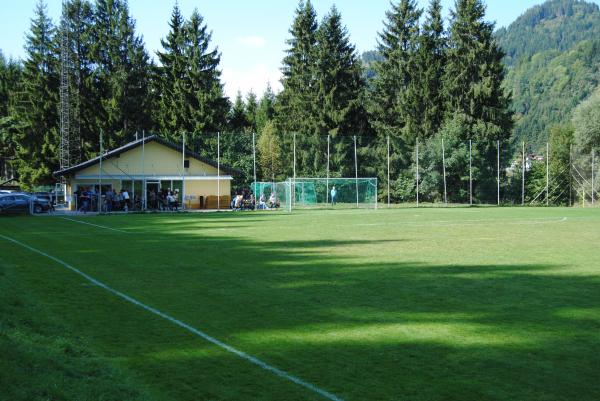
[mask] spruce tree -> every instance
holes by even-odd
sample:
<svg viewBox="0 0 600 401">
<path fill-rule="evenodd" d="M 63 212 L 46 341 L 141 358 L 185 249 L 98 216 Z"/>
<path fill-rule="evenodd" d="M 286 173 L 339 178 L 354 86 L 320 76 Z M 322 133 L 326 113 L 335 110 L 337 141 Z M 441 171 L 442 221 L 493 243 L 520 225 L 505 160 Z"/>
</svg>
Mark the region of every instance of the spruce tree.
<svg viewBox="0 0 600 401">
<path fill-rule="evenodd" d="M 11 102 L 15 97 L 21 77 L 22 71 L 22 67 L 20 63 L 11 59 L 7 61 L 0 50 L 0 177 L 7 178 L 13 174 L 12 161 L 16 155 L 17 143 L 17 122 L 11 114 L 12 107 Z"/>
<path fill-rule="evenodd" d="M 495 202 L 496 140 L 504 145 L 510 136 L 512 125 L 511 113 L 509 109 L 510 99 L 505 93 L 502 84 L 505 74 L 505 68 L 502 63 L 503 53 L 496 43 L 493 34 L 494 24 L 485 21 L 485 6 L 481 0 L 456 0 L 455 9 L 451 13 L 451 22 L 444 79 L 444 96 L 446 100 L 445 112 L 446 120 L 443 130 L 450 135 L 458 137 L 448 140 L 456 139 L 462 148 L 466 147 L 468 139 L 476 142 L 476 153 L 473 161 L 474 167 L 474 195 L 477 200 Z M 465 176 L 467 172 L 455 170 L 455 174 Z"/>
<path fill-rule="evenodd" d="M 59 85 L 57 51 L 55 44 L 56 29 L 47 15 L 45 4 L 41 0 L 36 7 L 30 30 L 26 37 L 26 58 L 24 65 L 22 78 L 16 95 L 12 118 L 19 123 L 16 136 L 18 164 L 17 165 L 20 180 L 25 189 L 31 189 L 34 185 L 49 184 L 53 183 L 52 172 L 58 170 L 59 123 L 58 110 L 58 89 Z"/>
<path fill-rule="evenodd" d="M 135 21 L 130 17 L 127 2 L 123 0 L 97 0 L 94 15 L 94 44 L 92 53 L 97 66 L 95 73 L 96 85 L 101 106 L 96 121 L 97 126 L 105 132 L 105 147 L 115 147 L 130 141 L 142 130 L 150 128 L 149 111 L 150 102 L 149 93 L 149 72 L 150 68 L 149 59 L 142 38 L 135 34 Z"/>
<path fill-rule="evenodd" d="M 247 94 L 246 99 L 245 116 L 247 123 L 247 131 L 257 133 L 257 120 L 258 104 L 258 100 L 256 95 L 252 90 Z"/>
<path fill-rule="evenodd" d="M 155 123 L 158 130 L 166 137 L 171 137 L 184 128 L 179 114 L 185 104 L 184 90 L 186 79 L 186 61 L 184 55 L 185 36 L 184 27 L 184 19 L 176 2 L 169 23 L 170 30 L 166 37 L 160 41 L 164 51 L 157 51 L 159 65 L 155 69 L 154 83 L 156 112 Z"/>
<path fill-rule="evenodd" d="M 275 113 L 275 109 L 276 97 L 272 89 L 270 84 L 268 84 L 266 89 L 261 98 L 259 102 L 256 114 L 256 133 L 262 132 L 263 129 L 268 122 L 274 119 Z"/>
<path fill-rule="evenodd" d="M 446 59 L 447 41 L 445 35 L 443 22 L 441 0 L 431 0 L 426 19 L 419 39 L 418 62 L 419 86 L 420 90 L 418 95 L 420 123 L 418 127 L 418 137 L 427 138 L 436 134 L 443 123 L 445 102 L 443 90 L 443 78 Z"/>
<path fill-rule="evenodd" d="M 362 75 L 362 69 L 355 47 L 351 44 L 347 30 L 342 24 L 341 16 L 335 5 L 321 23 L 317 33 L 315 78 L 317 89 L 317 110 L 316 117 L 317 125 L 315 145 L 319 146 L 322 141 L 318 140 L 330 134 L 333 145 L 331 165 L 333 173 L 342 176 L 348 176 L 354 168 L 351 155 L 353 151 L 350 142 L 337 137 L 344 135 L 348 136 L 364 133 L 364 123 L 366 116 L 362 101 L 365 84 Z M 326 150 L 323 145 L 313 151 L 315 156 L 314 169 L 317 174 L 324 175 L 326 168 Z"/>
<path fill-rule="evenodd" d="M 317 131 L 316 108 L 318 104 L 316 100 L 317 94 L 315 75 L 317 32 L 318 27 L 316 13 L 310 0 L 305 2 L 301 0 L 296 10 L 296 15 L 290 31 L 291 38 L 285 42 L 289 47 L 283 60 L 282 73 L 283 91 L 278 95 L 277 110 L 277 131 L 283 134 L 282 146 L 291 149 L 293 133 L 297 133 L 297 150 L 298 170 L 305 174 L 311 174 L 314 167 L 313 149 L 314 143 L 310 143 Z M 291 152 L 285 152 L 283 157 L 285 157 L 284 166 L 291 166 Z M 285 171 L 291 172 L 291 167 Z"/>
<path fill-rule="evenodd" d="M 248 121 L 246 115 L 245 105 L 240 91 L 238 91 L 235 100 L 233 104 L 228 118 L 229 122 L 228 127 L 230 132 L 235 133 L 242 133 L 247 131 L 248 125 Z"/>
<path fill-rule="evenodd" d="M 225 128 L 229 104 L 228 99 L 225 97 L 221 80 L 221 73 L 218 68 L 220 63 L 220 55 L 217 48 L 209 50 L 211 38 L 212 36 L 198 10 L 194 10 L 189 20 L 184 24 L 185 37 L 184 56 L 187 61 L 186 66 L 187 73 L 184 83 L 184 87 L 186 103 L 184 107 L 184 127 L 195 134 L 215 132 Z"/>
<path fill-rule="evenodd" d="M 379 35 L 379 50 L 382 60 L 375 62 L 376 76 L 371 85 L 369 108 L 370 120 L 378 138 L 371 148 L 371 158 L 376 166 L 375 171 L 382 182 L 386 182 L 387 178 L 385 161 L 387 154 L 387 139 L 389 135 L 391 148 L 390 166 L 392 171 L 399 171 L 408 168 L 412 161 L 412 146 L 416 142 L 420 129 L 419 91 L 418 69 L 419 23 L 422 11 L 417 8 L 416 0 L 401 0 L 396 4 L 392 4 L 392 8 L 387 12 L 383 31 Z M 397 187 L 396 181 L 401 178 L 392 174 L 391 188 Z M 400 198 L 393 193 L 394 200 Z"/>
<path fill-rule="evenodd" d="M 69 134 L 70 144 L 70 164 L 73 165 L 96 155 L 98 144 L 98 131 L 96 127 L 97 106 L 99 102 L 98 93 L 95 87 L 94 77 L 95 65 L 92 56 L 93 25 L 94 17 L 92 4 L 85 0 L 71 0 L 64 3 L 62 21 L 56 43 L 61 44 L 63 34 L 69 39 L 67 43 L 69 63 L 66 70 L 69 75 L 70 119 L 70 130 Z"/>
</svg>

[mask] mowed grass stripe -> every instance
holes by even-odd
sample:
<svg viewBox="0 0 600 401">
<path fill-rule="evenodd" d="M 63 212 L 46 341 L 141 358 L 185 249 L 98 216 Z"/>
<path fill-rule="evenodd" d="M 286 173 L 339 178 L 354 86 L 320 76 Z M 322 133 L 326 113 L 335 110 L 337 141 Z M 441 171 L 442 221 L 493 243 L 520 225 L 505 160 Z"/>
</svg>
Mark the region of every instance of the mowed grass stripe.
<svg viewBox="0 0 600 401">
<path fill-rule="evenodd" d="M 593 262 L 597 244 L 597 211 L 562 209 L 518 209 L 468 210 L 407 210 L 352 214 L 334 211 L 300 212 L 294 215 L 241 213 L 224 216 L 90 216 L 90 222 L 123 228 L 140 234 L 122 241 L 119 234 L 80 238 L 79 243 L 45 234 L 28 237 L 27 230 L 38 231 L 48 224 L 39 219 L 25 220 L 17 237 L 51 250 L 63 260 L 75 262 L 93 276 L 196 327 L 202 327 L 224 341 L 320 385 L 350 400 L 481 400 L 598 399 L 595 385 L 598 344 L 598 267 Z M 177 382 L 192 382 L 203 373 L 186 365 L 199 356 L 189 344 L 171 343 L 167 331 L 139 347 L 150 347 L 171 369 L 180 371 Z M 233 383 L 207 395 L 208 400 L 279 400 L 304 398 L 265 393 L 249 395 L 242 386 Z M 124 357 L 150 381 L 162 368 L 135 355 L 136 345 L 124 338 Z M 479 218 L 499 221 L 470 227 L 401 227 L 408 221 L 458 221 Z M 504 224 L 512 219 L 552 219 L 568 216 L 565 223 L 523 226 Z M 396 224 L 398 229 L 352 228 L 355 224 L 382 222 Z M 182 387 L 177 400 L 190 393 Z M 257 387 L 265 378 L 255 377 Z M 219 375 L 227 374 L 225 368 L 217 370 Z M 99 345 L 111 340 L 101 337 Z"/>
</svg>

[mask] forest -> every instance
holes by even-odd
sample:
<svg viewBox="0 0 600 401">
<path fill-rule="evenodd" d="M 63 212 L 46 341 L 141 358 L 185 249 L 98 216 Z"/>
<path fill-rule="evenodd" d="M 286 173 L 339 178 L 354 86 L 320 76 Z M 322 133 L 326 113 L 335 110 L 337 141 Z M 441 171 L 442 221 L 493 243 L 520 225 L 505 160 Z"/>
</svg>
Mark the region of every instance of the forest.
<svg viewBox="0 0 600 401">
<path fill-rule="evenodd" d="M 239 186 L 252 182 L 253 137 L 255 133 L 260 179 L 284 179 L 292 175 L 294 141 L 296 145 L 296 169 L 299 176 L 364 176 L 379 177 L 381 198 L 386 196 L 388 142 L 390 150 L 390 188 L 393 202 L 414 200 L 416 151 L 420 146 L 419 163 L 424 176 L 421 189 L 428 200 L 441 201 L 441 141 L 446 145 L 447 178 L 453 202 L 466 201 L 469 157 L 472 153 L 474 191 L 479 202 L 495 200 L 497 149 L 502 148 L 502 175 L 518 157 L 518 144 L 526 140 L 529 152 L 536 152 L 552 141 L 557 155 L 573 146 L 596 147 L 594 126 L 582 127 L 583 115 L 596 112 L 593 93 L 598 85 L 599 42 L 593 39 L 600 26 L 598 6 L 577 0 L 552 0 L 528 11 L 510 26 L 496 31 L 482 0 L 456 0 L 446 21 L 440 0 L 433 0 L 422 10 L 415 0 L 392 1 L 377 34 L 379 47 L 360 56 L 336 6 L 319 19 L 310 0 L 298 2 L 281 64 L 283 91 L 226 98 L 221 79 L 219 50 L 212 41 L 209 25 L 198 10 L 185 17 L 176 4 L 168 21 L 169 31 L 156 55 L 149 55 L 125 0 L 70 0 L 65 3 L 62 21 L 51 21 L 42 1 L 36 7 L 26 42 L 25 60 L 9 60 L 0 54 L 0 160 L 9 161 L 24 188 L 52 184 L 59 164 L 61 92 L 61 69 L 67 69 L 69 90 L 70 166 L 99 154 L 101 134 L 105 149 L 116 148 L 142 135 L 156 134 L 179 143 L 185 135 L 187 146 L 207 157 L 216 158 L 216 132 L 221 133 L 221 160 L 245 173 L 236 179 Z M 518 183 L 509 176 L 503 180 L 507 197 Z M 354 172 L 354 140 L 358 146 L 359 172 Z M 61 48 L 68 48 L 67 62 Z M 327 146 L 332 157 L 327 165 Z"/>
</svg>

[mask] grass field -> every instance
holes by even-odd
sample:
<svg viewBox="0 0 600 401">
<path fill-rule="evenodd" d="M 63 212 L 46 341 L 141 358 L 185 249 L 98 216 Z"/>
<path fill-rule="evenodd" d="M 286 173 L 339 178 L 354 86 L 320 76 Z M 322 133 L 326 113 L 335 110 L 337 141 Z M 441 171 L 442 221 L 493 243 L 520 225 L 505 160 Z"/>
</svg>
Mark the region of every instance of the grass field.
<svg viewBox="0 0 600 401">
<path fill-rule="evenodd" d="M 0 368 L 0 400 L 76 400 L 268 401 L 327 400 L 320 390 L 339 400 L 406 400 L 415 401 L 458 400 L 600 400 L 600 210 L 555 208 L 457 208 L 449 209 L 352 210 L 281 213 L 240 213 L 74 217 L 74 221 L 56 217 L 0 218 Z M 313 387 L 303 386 L 249 361 L 165 319 L 168 315 Z M 162 317 L 125 300 L 66 268 L 64 263 L 162 313 Z"/>
</svg>

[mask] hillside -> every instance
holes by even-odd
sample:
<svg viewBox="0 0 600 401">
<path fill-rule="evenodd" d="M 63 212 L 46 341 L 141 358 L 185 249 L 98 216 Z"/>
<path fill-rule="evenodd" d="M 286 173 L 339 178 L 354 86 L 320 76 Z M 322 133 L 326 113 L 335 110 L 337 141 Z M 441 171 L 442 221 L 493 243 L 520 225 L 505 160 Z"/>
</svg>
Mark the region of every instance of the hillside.
<svg viewBox="0 0 600 401">
<path fill-rule="evenodd" d="M 570 120 L 572 111 L 580 102 L 589 96 L 600 83 L 600 9 L 598 5 L 578 0 L 552 0 L 528 10 L 506 29 L 500 29 L 495 36 L 506 52 L 505 62 L 509 69 L 504 85 L 512 94 L 512 106 L 516 121 L 513 136 L 513 143 L 517 144 L 524 140 L 530 143 L 533 148 L 543 147 L 547 139 L 549 129 L 552 125 Z"/>
<path fill-rule="evenodd" d="M 550 50 L 565 51 L 569 50 L 582 41 L 600 38 L 600 7 L 595 4 L 579 0 L 551 0 L 529 9 L 507 28 L 502 28 L 497 31 L 496 38 L 506 53 L 505 63 L 509 66 L 516 65 L 522 60 L 538 53 Z"/>
<path fill-rule="evenodd" d="M 535 147 L 542 147 L 546 143 L 549 128 L 554 124 L 570 120 L 573 109 L 583 100 L 589 96 L 600 83 L 600 40 L 581 42 L 571 50 L 564 52 L 552 50 L 539 53 L 510 70 L 505 81 L 506 88 L 511 91 L 513 98 L 512 107 L 515 113 L 516 121 L 513 138 L 513 143 L 519 143 L 524 139 Z"/>
</svg>

